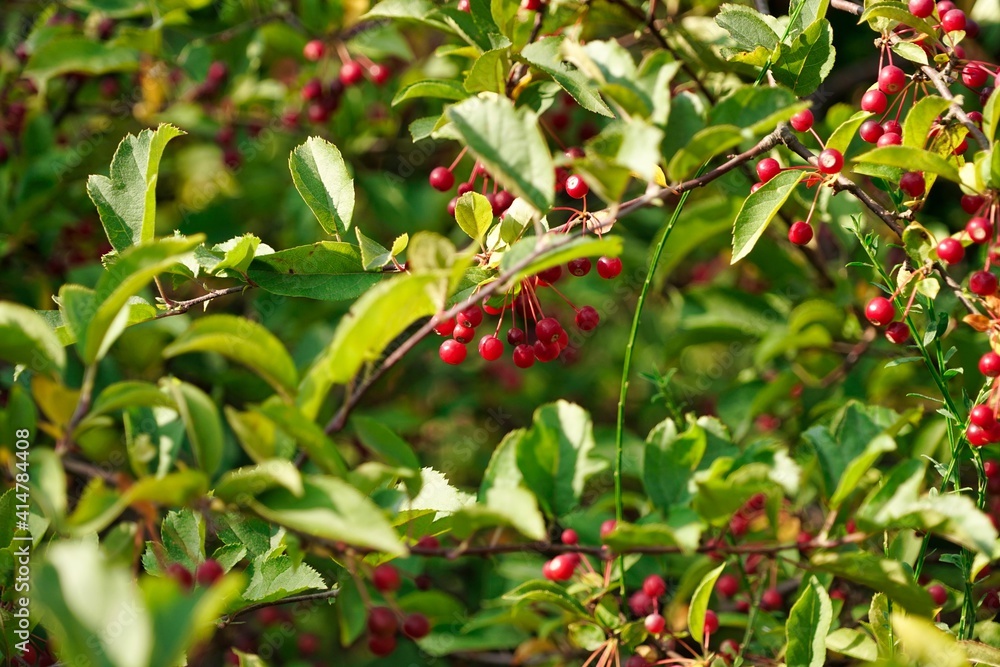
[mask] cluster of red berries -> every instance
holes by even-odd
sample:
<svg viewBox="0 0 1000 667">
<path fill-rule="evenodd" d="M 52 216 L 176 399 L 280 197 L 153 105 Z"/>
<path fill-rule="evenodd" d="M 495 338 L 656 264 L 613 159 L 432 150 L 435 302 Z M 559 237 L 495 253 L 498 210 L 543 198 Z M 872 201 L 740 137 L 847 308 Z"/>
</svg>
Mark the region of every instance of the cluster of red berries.
<svg viewBox="0 0 1000 667">
<path fill-rule="evenodd" d="M 532 11 L 538 11 L 542 8 L 543 4 L 542 0 L 521 0 L 520 7 L 525 10 Z M 471 12 L 471 7 L 470 0 L 458 0 L 457 7 L 459 10 L 467 13 Z"/>
<path fill-rule="evenodd" d="M 320 77 L 313 77 L 304 84 L 300 92 L 302 100 L 307 103 L 306 116 L 310 122 L 319 124 L 326 123 L 338 108 L 343 94 L 347 88 L 358 85 L 367 77 L 378 86 L 384 85 L 391 78 L 391 70 L 385 65 L 368 61 L 367 65 L 363 65 L 359 59 L 345 61 L 341 66 L 338 77 L 325 86 Z M 323 54 L 323 44 L 316 39 L 306 45 L 305 54 L 308 59 L 317 53 Z"/>
<path fill-rule="evenodd" d="M 400 632 L 411 640 L 418 640 L 428 635 L 431 628 L 430 622 L 424 614 L 417 612 L 406 614 L 386 606 L 375 606 L 370 609 L 367 621 L 367 628 L 369 632 L 368 647 L 375 656 L 387 656 L 394 652 L 397 645 L 397 636 Z M 402 583 L 400 573 L 392 564 L 381 564 L 375 568 L 372 574 L 372 584 L 382 595 L 391 595 L 398 591 Z"/>
<path fill-rule="evenodd" d="M 896 316 L 896 309 L 891 300 L 884 297 L 879 296 L 871 299 L 866 305 L 865 314 L 870 323 L 878 327 L 886 326 L 885 337 L 891 342 L 898 345 L 906 344 L 910 337 L 910 329 L 904 321 L 894 321 Z"/>
<path fill-rule="evenodd" d="M 191 590 L 196 582 L 200 586 L 209 587 L 215 584 L 224 574 L 224 570 L 221 564 L 213 559 L 208 559 L 198 565 L 194 573 L 179 563 L 171 563 L 166 570 L 166 575 L 173 579 L 185 590 Z"/>
</svg>

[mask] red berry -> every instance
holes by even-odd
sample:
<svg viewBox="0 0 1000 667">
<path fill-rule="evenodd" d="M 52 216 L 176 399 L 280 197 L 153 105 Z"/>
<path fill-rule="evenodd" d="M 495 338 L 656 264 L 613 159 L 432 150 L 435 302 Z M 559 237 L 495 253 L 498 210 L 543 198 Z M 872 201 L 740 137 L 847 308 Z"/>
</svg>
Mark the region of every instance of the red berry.
<svg viewBox="0 0 1000 667">
<path fill-rule="evenodd" d="M 182 565 L 178 563 L 173 563 L 167 567 L 166 574 L 180 584 L 183 589 L 188 590 L 194 585 L 194 577 L 190 571 Z"/>
<path fill-rule="evenodd" d="M 953 151 L 953 155 L 960 155 L 964 153 L 968 148 L 968 142 L 967 138 L 963 138 L 961 142 L 960 142 Z"/>
<path fill-rule="evenodd" d="M 439 323 L 434 329 L 437 334 L 443 336 L 451 336 L 456 326 L 456 322 L 454 318 L 450 318 Z"/>
<path fill-rule="evenodd" d="M 981 447 L 990 443 L 991 439 L 989 432 L 985 429 L 975 424 L 971 424 L 967 427 L 966 436 L 970 444 L 975 447 Z"/>
<path fill-rule="evenodd" d="M 740 645 L 735 639 L 727 639 L 720 643 L 719 652 L 728 662 L 730 661 L 738 655 L 740 651 Z"/>
<path fill-rule="evenodd" d="M 749 527 L 749 521 L 743 516 L 739 514 L 735 514 L 730 518 L 729 528 L 733 537 L 741 537 L 746 534 Z"/>
<path fill-rule="evenodd" d="M 624 667 L 648 667 L 649 663 L 643 656 L 639 655 L 633 655 L 628 658 L 628 660 L 624 662 Z"/>
<path fill-rule="evenodd" d="M 868 143 L 876 143 L 884 133 L 884 131 L 880 123 L 871 119 L 863 122 L 859 130 L 859 134 L 864 141 Z"/>
<path fill-rule="evenodd" d="M 614 518 L 603 521 L 600 527 L 600 536 L 602 540 L 608 535 L 617 527 L 617 522 Z"/>
<path fill-rule="evenodd" d="M 909 0 L 908 4 L 908 8 L 911 14 L 918 18 L 926 18 L 932 15 L 935 5 L 933 0 Z"/>
<path fill-rule="evenodd" d="M 561 534 L 561 542 L 566 545 L 574 545 L 578 544 L 579 539 L 576 531 L 572 529 L 564 529 Z"/>
<path fill-rule="evenodd" d="M 314 62 L 320 60 L 325 53 L 325 44 L 320 40 L 311 40 L 303 47 L 303 54 L 306 59 Z"/>
<path fill-rule="evenodd" d="M 641 590 L 638 590 L 629 597 L 628 604 L 631 611 L 637 617 L 643 617 L 654 612 L 654 603 L 652 599 Z"/>
<path fill-rule="evenodd" d="M 536 325 L 536 335 L 539 340 L 546 343 L 554 342 L 559 339 L 559 334 L 563 329 L 556 319 L 551 317 L 547 317 L 538 321 Z"/>
<path fill-rule="evenodd" d="M 219 562 L 213 559 L 208 559 L 199 565 L 196 571 L 196 580 L 199 585 L 207 587 L 212 585 L 223 576 L 224 570 Z"/>
<path fill-rule="evenodd" d="M 843 166 L 844 160 L 842 153 L 838 150 L 834 149 L 824 149 L 817 158 L 818 168 L 823 174 L 835 174 L 840 172 Z"/>
<path fill-rule="evenodd" d="M 508 343 L 515 346 L 525 342 L 525 334 L 523 330 L 514 326 L 513 328 L 509 329 L 506 336 Z"/>
<path fill-rule="evenodd" d="M 455 179 L 453 173 L 447 168 L 439 166 L 433 169 L 430 174 L 429 179 L 430 185 L 438 191 L 445 192 L 451 189 L 454 184 Z"/>
<path fill-rule="evenodd" d="M 925 182 L 923 172 L 912 171 L 904 173 L 900 179 L 899 185 L 901 190 L 909 196 L 914 198 L 922 196 L 925 192 Z"/>
<path fill-rule="evenodd" d="M 616 277 L 621 273 L 622 267 L 622 262 L 620 258 L 600 257 L 597 262 L 597 271 L 601 278 L 608 279 L 612 279 Z"/>
<path fill-rule="evenodd" d="M 705 612 L 704 625 L 704 631 L 708 634 L 713 634 L 719 629 L 719 620 L 717 615 L 713 610 L 708 610 Z"/>
<path fill-rule="evenodd" d="M 886 120 L 882 125 L 884 132 L 893 134 L 902 135 L 902 127 L 900 123 L 896 120 Z"/>
<path fill-rule="evenodd" d="M 541 8 L 542 4 L 541 0 L 521 0 L 521 8 L 528 11 L 537 11 Z"/>
<path fill-rule="evenodd" d="M 475 336 L 475 331 L 472 327 L 467 327 L 461 324 L 456 324 L 456 325 L 452 333 L 454 340 L 462 344 L 466 344 L 472 341 Z"/>
<path fill-rule="evenodd" d="M 600 323 L 600 316 L 594 307 L 588 305 L 581 308 L 577 313 L 575 318 L 575 322 L 578 328 L 584 331 L 589 331 L 594 329 Z"/>
<path fill-rule="evenodd" d="M 757 163 L 756 168 L 757 175 L 762 183 L 766 183 L 776 176 L 781 171 L 781 167 L 777 160 L 773 158 L 765 158 Z"/>
<path fill-rule="evenodd" d="M 588 274 L 591 270 L 592 264 L 589 258 L 584 257 L 569 261 L 567 264 L 567 268 L 570 274 L 574 276 L 581 277 Z"/>
<path fill-rule="evenodd" d="M 299 653 L 306 656 L 316 653 L 320 647 L 320 640 L 317 635 L 310 633 L 302 633 L 297 640 L 297 645 Z"/>
<path fill-rule="evenodd" d="M 947 12 L 955 8 L 955 4 L 950 0 L 941 0 L 936 3 L 936 7 L 938 11 L 939 16 L 941 16 Z"/>
<path fill-rule="evenodd" d="M 373 570 L 372 582 L 376 589 L 383 593 L 393 592 L 399 589 L 401 584 L 401 578 L 399 573 L 395 566 L 386 563 L 378 566 Z"/>
<path fill-rule="evenodd" d="M 522 343 L 517 345 L 514 349 L 513 354 L 513 361 L 516 366 L 520 368 L 530 368 L 535 362 L 535 351 L 532 345 Z"/>
<path fill-rule="evenodd" d="M 656 635 L 661 634 L 665 628 L 665 620 L 663 616 L 658 613 L 654 613 L 647 616 L 644 621 L 645 628 L 650 633 Z"/>
<path fill-rule="evenodd" d="M 812 111 L 808 109 L 805 109 L 793 115 L 789 121 L 791 126 L 798 132 L 806 132 L 812 128 L 814 121 L 814 117 Z"/>
<path fill-rule="evenodd" d="M 494 214 L 497 215 L 507 210 L 512 204 L 514 200 L 514 196 L 509 192 L 505 190 L 501 190 L 494 195 L 494 199 L 492 203 L 494 207 Z"/>
<path fill-rule="evenodd" d="M 537 275 L 541 282 L 547 285 L 550 285 L 558 281 L 562 274 L 562 267 L 557 265 L 539 272 Z"/>
<path fill-rule="evenodd" d="M 879 296 L 871 299 L 866 306 L 865 313 L 868 320 L 875 326 L 882 326 L 892 322 L 896 314 L 895 308 L 890 300 Z"/>
<path fill-rule="evenodd" d="M 738 592 L 739 588 L 739 583 L 737 578 L 733 575 L 728 574 L 724 574 L 717 580 L 715 588 L 719 595 L 724 598 L 730 598 Z"/>
<path fill-rule="evenodd" d="M 759 190 L 760 188 L 764 186 L 764 182 L 757 182 L 752 185 L 750 190 L 750 194 L 752 194 Z"/>
<path fill-rule="evenodd" d="M 468 13 L 471 12 L 471 5 L 470 0 L 458 0 L 457 7 L 458 10 Z"/>
<path fill-rule="evenodd" d="M 945 32 L 961 31 L 965 30 L 967 23 L 966 15 L 961 9 L 951 9 L 941 15 L 941 26 Z"/>
<path fill-rule="evenodd" d="M 965 32 L 966 30 L 966 36 L 972 39 L 976 39 L 980 33 L 980 25 L 973 19 L 967 17 Z"/>
<path fill-rule="evenodd" d="M 985 429 L 990 429 L 997 423 L 993 409 L 989 406 L 985 404 L 979 404 L 974 406 L 970 411 L 970 422 Z"/>
<path fill-rule="evenodd" d="M 888 102 L 884 93 L 876 89 L 866 91 L 862 98 L 861 105 L 862 110 L 876 114 L 882 114 L 886 110 Z"/>
<path fill-rule="evenodd" d="M 880 91 L 888 95 L 894 94 L 902 90 L 906 82 L 906 76 L 903 70 L 896 66 L 892 65 L 887 65 L 880 70 L 878 78 L 878 87 Z"/>
<path fill-rule="evenodd" d="M 429 621 L 425 615 L 420 613 L 411 613 L 405 619 L 402 628 L 405 635 L 412 639 L 420 639 L 428 635 L 430 631 L 430 625 Z"/>
<path fill-rule="evenodd" d="M 450 365 L 457 365 L 462 363 L 465 359 L 467 355 L 467 350 L 465 345 L 453 339 L 449 339 L 442 342 L 439 348 L 439 356 L 441 360 Z"/>
<path fill-rule="evenodd" d="M 994 460 L 989 460 L 984 462 L 983 467 L 985 476 L 991 480 L 996 479 L 1000 471 L 1000 463 Z"/>
<path fill-rule="evenodd" d="M 344 86 L 352 86 L 363 80 L 364 76 L 364 70 L 360 63 L 353 61 L 349 61 L 342 64 L 339 74 L 339 79 Z"/>
<path fill-rule="evenodd" d="M 763 609 L 771 611 L 781 609 L 784 603 L 783 597 L 777 589 L 771 588 L 764 592 L 761 599 L 761 606 Z"/>
<path fill-rule="evenodd" d="M 483 314 L 482 310 L 479 306 L 474 304 L 468 307 L 462 311 L 456 316 L 456 320 L 459 325 L 465 326 L 470 328 L 474 328 L 480 325 L 483 320 Z"/>
<path fill-rule="evenodd" d="M 926 588 L 935 605 L 939 607 L 944 605 L 947 601 L 948 595 L 944 587 L 940 585 L 933 585 Z"/>
<path fill-rule="evenodd" d="M 667 589 L 665 581 L 658 575 L 653 574 L 648 576 L 644 581 L 642 587 L 643 592 L 651 598 L 658 598 L 665 594 Z"/>
<path fill-rule="evenodd" d="M 380 86 L 384 85 L 391 78 L 391 70 L 384 65 L 375 63 L 368 70 L 368 74 L 375 85 Z"/>
<path fill-rule="evenodd" d="M 273 607 L 264 607 L 257 612 L 256 615 L 257 620 L 264 626 L 270 626 L 279 623 L 282 619 L 281 611 Z"/>
<path fill-rule="evenodd" d="M 964 248 L 960 242 L 953 238 L 949 237 L 941 240 L 938 244 L 936 250 L 939 258 L 948 264 L 954 264 L 962 260 L 964 256 Z"/>
<path fill-rule="evenodd" d="M 494 361 L 498 359 L 502 356 L 505 347 L 500 339 L 493 335 L 482 337 L 479 344 L 479 353 L 482 358 L 487 361 Z"/>
<path fill-rule="evenodd" d="M 969 283 L 970 291 L 979 296 L 988 296 L 996 293 L 998 285 L 997 277 L 993 274 L 984 270 L 975 272 L 971 275 Z"/>
<path fill-rule="evenodd" d="M 978 65 L 969 63 L 962 70 L 962 80 L 964 84 L 971 89 L 979 89 L 987 82 L 988 75 L 985 69 Z"/>
<path fill-rule="evenodd" d="M 802 221 L 796 221 L 789 227 L 788 238 L 790 242 L 796 245 L 803 246 L 809 243 L 813 237 L 813 230 L 809 223 Z"/>
<path fill-rule="evenodd" d="M 573 558 L 568 558 L 569 554 L 562 554 L 555 557 L 543 565 L 542 573 L 544 577 L 552 581 L 565 581 L 571 579 L 576 566 Z"/>
<path fill-rule="evenodd" d="M 546 363 L 555 360 L 562 350 L 557 341 L 550 342 L 546 342 L 542 340 L 536 340 L 533 346 L 533 349 L 536 360 L 542 363 Z"/>
<path fill-rule="evenodd" d="M 898 133 L 886 132 L 880 137 L 876 143 L 877 147 L 900 145 L 902 144 L 902 137 Z"/>
<path fill-rule="evenodd" d="M 216 84 L 221 83 L 228 75 L 228 68 L 225 63 L 218 61 L 213 61 L 208 70 L 207 77 L 207 81 Z"/>
<path fill-rule="evenodd" d="M 887 340 L 894 344 L 900 345 L 904 344 L 909 340 L 910 334 L 909 328 L 905 322 L 892 322 L 886 327 L 885 336 Z"/>
<path fill-rule="evenodd" d="M 398 626 L 398 620 L 394 612 L 387 607 L 373 607 L 369 613 L 367 622 L 367 626 L 370 633 L 377 636 L 392 636 L 397 632 Z"/>
<path fill-rule="evenodd" d="M 960 200 L 961 207 L 967 214 L 974 214 L 979 211 L 979 210 L 986 201 L 983 197 L 976 195 L 963 195 Z"/>
<path fill-rule="evenodd" d="M 993 351 L 989 351 L 980 358 L 978 365 L 980 372 L 987 377 L 995 377 L 1000 376 L 1000 355 Z"/>
<path fill-rule="evenodd" d="M 992 239 L 993 233 L 993 225 L 987 218 L 981 217 L 972 217 L 966 225 L 966 232 L 974 243 L 981 244 L 987 243 Z"/>
<path fill-rule="evenodd" d="M 394 636 L 371 636 L 368 641 L 369 650 L 375 655 L 381 657 L 387 656 L 393 653 L 396 647 L 397 642 Z"/>
<path fill-rule="evenodd" d="M 582 199 L 589 191 L 589 187 L 583 179 L 577 175 L 571 175 L 566 179 L 565 190 L 568 195 L 576 199 Z"/>
</svg>

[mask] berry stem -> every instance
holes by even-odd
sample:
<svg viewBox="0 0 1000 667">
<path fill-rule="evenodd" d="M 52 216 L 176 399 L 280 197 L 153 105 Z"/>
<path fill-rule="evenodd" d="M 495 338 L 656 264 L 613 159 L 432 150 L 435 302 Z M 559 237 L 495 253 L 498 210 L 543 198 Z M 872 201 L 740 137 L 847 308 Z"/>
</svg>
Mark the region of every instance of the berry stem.
<svg viewBox="0 0 1000 667">
<path fill-rule="evenodd" d="M 468 150 L 468 147 L 463 147 L 452 163 L 447 170 L 453 171 L 459 163 L 464 157 Z"/>
</svg>

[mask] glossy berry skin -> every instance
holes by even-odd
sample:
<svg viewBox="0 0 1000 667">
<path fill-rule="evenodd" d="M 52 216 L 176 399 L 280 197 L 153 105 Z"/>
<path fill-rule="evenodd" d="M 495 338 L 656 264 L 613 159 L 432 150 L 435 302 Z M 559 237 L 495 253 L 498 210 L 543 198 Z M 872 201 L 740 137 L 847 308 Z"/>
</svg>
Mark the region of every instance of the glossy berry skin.
<svg viewBox="0 0 1000 667">
<path fill-rule="evenodd" d="M 207 587 L 211 586 L 223 576 L 224 571 L 220 563 L 213 559 L 208 559 L 198 566 L 195 577 L 198 584 Z"/>
<path fill-rule="evenodd" d="M 581 277 L 587 275 L 590 271 L 592 267 L 591 259 L 584 257 L 568 261 L 567 266 L 568 271 L 572 276 Z"/>
<path fill-rule="evenodd" d="M 494 361 L 500 358 L 504 351 L 504 344 L 495 336 L 485 336 L 481 339 L 478 347 L 480 356 L 487 361 Z"/>
<path fill-rule="evenodd" d="M 620 258 L 600 257 L 597 262 L 597 271 L 601 278 L 608 279 L 612 279 L 616 277 L 621 273 L 622 267 L 622 262 Z"/>
<path fill-rule="evenodd" d="M 958 240 L 948 237 L 940 241 L 937 246 L 936 250 L 939 258 L 948 264 L 954 264 L 960 262 L 964 256 L 964 248 Z"/>
<path fill-rule="evenodd" d="M 372 608 L 368 616 L 367 625 L 369 631 L 372 635 L 381 636 L 392 636 L 398 631 L 398 620 L 394 612 L 387 607 L 380 606 Z"/>
<path fill-rule="evenodd" d="M 971 275 L 969 283 L 970 291 L 979 296 L 988 296 L 996 293 L 998 285 L 997 277 L 993 274 L 987 271 L 976 271 Z"/>
<path fill-rule="evenodd" d="M 530 368 L 535 362 L 535 351 L 533 346 L 528 344 L 523 343 L 515 346 L 513 353 L 513 361 L 515 365 L 520 368 Z"/>
<path fill-rule="evenodd" d="M 401 578 L 399 573 L 395 566 L 387 563 L 378 566 L 374 569 L 372 577 L 372 582 L 376 589 L 383 593 L 393 592 L 399 589 L 401 584 Z"/>
<path fill-rule="evenodd" d="M 430 631 L 430 623 L 426 616 L 420 613 L 410 613 L 405 619 L 402 628 L 405 635 L 410 638 L 415 640 L 420 639 L 428 635 Z"/>
<path fill-rule="evenodd" d="M 554 581 L 565 581 L 571 579 L 576 566 L 574 559 L 567 557 L 570 554 L 560 554 L 544 564 L 542 569 L 542 573 L 545 578 Z"/>
<path fill-rule="evenodd" d="M 440 166 L 433 169 L 429 176 L 429 184 L 436 190 L 443 192 L 449 191 L 453 187 L 455 180 L 453 173 L 445 167 Z"/>
<path fill-rule="evenodd" d="M 972 89 L 978 89 L 985 85 L 988 78 L 988 73 L 981 66 L 973 64 L 968 64 L 963 68 L 961 77 L 964 85 Z"/>
<path fill-rule="evenodd" d="M 914 198 L 922 196 L 925 192 L 925 180 L 922 172 L 905 172 L 900 179 L 900 189 L 906 194 Z"/>
<path fill-rule="evenodd" d="M 967 23 L 967 19 L 965 13 L 959 9 L 952 9 L 941 15 L 941 26 L 944 31 L 949 32 L 965 30 Z"/>
<path fill-rule="evenodd" d="M 557 341 L 547 342 L 541 340 L 537 340 L 532 347 L 535 355 L 536 360 L 542 363 L 547 363 L 556 359 L 562 350 Z"/>
<path fill-rule="evenodd" d="M 757 192 L 760 188 L 764 186 L 764 182 L 757 182 L 752 185 L 750 190 L 750 194 Z"/>
<path fill-rule="evenodd" d="M 654 604 L 652 599 L 641 590 L 637 590 L 629 597 L 628 602 L 629 608 L 634 616 L 639 617 L 644 617 L 654 612 Z"/>
<path fill-rule="evenodd" d="M 565 190 L 568 195 L 576 199 L 581 199 L 589 193 L 589 187 L 583 179 L 577 175 L 571 175 L 566 179 Z"/>
<path fill-rule="evenodd" d="M 985 404 L 979 404 L 974 406 L 970 411 L 970 422 L 985 429 L 991 429 L 997 422 L 992 408 Z M 996 463 L 992 462 L 995 468 Z"/>
<path fill-rule="evenodd" d="M 464 361 L 467 355 L 467 349 L 465 345 L 453 339 L 449 339 L 442 342 L 439 348 L 439 356 L 442 361 L 450 365 L 459 365 Z"/>
<path fill-rule="evenodd" d="M 842 153 L 835 149 L 826 149 L 821 152 L 817 159 L 817 165 L 819 170 L 825 174 L 835 174 L 840 172 L 843 166 L 844 160 Z"/>
<path fill-rule="evenodd" d="M 312 40 L 307 42 L 303 49 L 303 56 L 310 61 L 315 62 L 321 59 L 325 53 L 325 44 L 320 40 Z"/>
<path fill-rule="evenodd" d="M 719 620 L 717 615 L 713 610 L 708 610 L 705 612 L 704 625 L 704 631 L 708 634 L 713 634 L 719 629 Z"/>
<path fill-rule="evenodd" d="M 665 620 L 663 616 L 658 613 L 654 613 L 647 616 L 644 621 L 644 625 L 647 631 L 651 634 L 657 635 L 662 633 L 665 628 Z"/>
<path fill-rule="evenodd" d="M 935 5 L 934 0 L 909 0 L 908 4 L 908 8 L 911 14 L 918 18 L 926 18 L 932 15 Z"/>
<path fill-rule="evenodd" d="M 560 540 L 563 544 L 568 545 L 574 545 L 578 544 L 579 540 L 578 534 L 575 530 L 571 529 L 566 529 L 561 532 Z"/>
<path fill-rule="evenodd" d="M 391 70 L 384 65 L 375 63 L 368 70 L 368 75 L 376 86 L 381 86 L 388 82 L 391 76 Z"/>
<path fill-rule="evenodd" d="M 395 636 L 371 636 L 368 641 L 368 648 L 375 656 L 382 657 L 390 655 L 395 651 L 397 644 Z"/>
<path fill-rule="evenodd" d="M 905 87 L 906 80 L 906 76 L 904 71 L 898 67 L 893 65 L 887 65 L 880 70 L 878 78 L 878 87 L 880 91 L 888 95 L 897 93 Z"/>
<path fill-rule="evenodd" d="M 899 345 L 905 344 L 910 339 L 910 331 L 908 325 L 904 322 L 892 322 L 886 327 L 885 336 L 887 340 L 894 344 Z"/>
<path fill-rule="evenodd" d="M 988 377 L 995 377 L 1000 376 L 1000 356 L 995 352 L 991 351 L 984 354 L 980 359 L 978 363 L 978 367 L 981 373 Z"/>
<path fill-rule="evenodd" d="M 529 11 L 537 11 L 541 8 L 542 4 L 541 0 L 522 0 L 520 5 L 522 9 Z"/>
<path fill-rule="evenodd" d="M 465 326 L 461 324 L 456 324 L 452 334 L 454 340 L 462 344 L 466 344 L 472 341 L 475 336 L 475 331 L 473 328 Z"/>
<path fill-rule="evenodd" d="M 478 326 L 482 323 L 484 315 L 482 309 L 477 305 L 472 305 L 462 311 L 455 317 L 458 324 L 471 328 L 474 328 Z"/>
<path fill-rule="evenodd" d="M 596 310 L 591 306 L 584 306 L 577 313 L 575 317 L 576 326 L 583 331 L 590 331 L 597 327 L 600 321 L 600 316 Z"/>
<path fill-rule="evenodd" d="M 902 144 L 902 136 L 893 132 L 885 132 L 878 140 L 876 143 L 877 147 L 900 145 Z"/>
<path fill-rule="evenodd" d="M 658 575 L 653 574 L 648 576 L 643 582 L 642 589 L 645 594 L 651 598 L 658 598 L 665 594 L 667 589 L 666 582 Z"/>
<path fill-rule="evenodd" d="M 991 480 L 996 479 L 1000 473 L 1000 462 L 993 460 L 984 461 L 983 467 L 986 478 Z"/>
<path fill-rule="evenodd" d="M 876 114 L 880 114 L 884 113 L 887 107 L 888 101 L 885 94 L 879 90 L 869 90 L 862 96 L 861 105 L 862 110 Z"/>
<path fill-rule="evenodd" d="M 649 663 L 645 658 L 640 655 L 633 655 L 624 663 L 624 667 L 648 667 Z"/>
<path fill-rule="evenodd" d="M 891 133 L 901 135 L 903 130 L 902 129 L 902 125 L 896 120 L 886 120 L 882 125 L 883 129 L 885 133 Z"/>
<path fill-rule="evenodd" d="M 602 540 L 613 531 L 617 525 L 617 521 L 614 519 L 609 519 L 601 523 L 600 529 L 600 536 Z"/>
<path fill-rule="evenodd" d="M 971 445 L 975 447 L 981 447 L 990 443 L 991 439 L 987 430 L 975 424 L 970 424 L 966 430 L 966 437 Z"/>
<path fill-rule="evenodd" d="M 554 266 L 539 272 L 537 276 L 541 284 L 550 285 L 558 281 L 562 275 L 562 266 Z"/>
<path fill-rule="evenodd" d="M 720 596 L 724 598 L 730 598 L 738 592 L 739 588 L 739 583 L 737 578 L 733 575 L 728 574 L 724 574 L 718 578 L 715 589 Z"/>
<path fill-rule="evenodd" d="M 884 133 L 882 126 L 876 121 L 871 119 L 863 122 L 859 130 L 859 134 L 864 141 L 868 143 L 876 143 Z"/>
<path fill-rule="evenodd" d="M 992 239 L 994 230 L 991 222 L 986 218 L 977 216 L 970 219 L 966 226 L 966 232 L 974 243 L 979 244 L 984 244 L 988 242 Z"/>
<path fill-rule="evenodd" d="M 438 324 L 433 330 L 440 336 L 451 336 L 456 326 L 456 322 L 454 318 L 450 318 Z"/>
<path fill-rule="evenodd" d="M 789 241 L 795 245 L 803 246 L 809 243 L 813 237 L 813 230 L 810 224 L 804 221 L 796 221 L 789 227 L 788 237 Z"/>
<path fill-rule="evenodd" d="M 771 611 L 781 609 L 784 603 L 783 597 L 777 589 L 771 588 L 764 592 L 761 599 L 761 606 L 763 609 Z"/>
<path fill-rule="evenodd" d="M 814 116 L 811 110 L 805 109 L 793 115 L 789 121 L 790 125 L 798 132 L 807 132 L 812 128 L 814 121 Z"/>
<path fill-rule="evenodd" d="M 892 322 L 896 314 L 895 308 L 890 300 L 879 296 L 871 299 L 866 306 L 865 314 L 870 323 L 876 326 L 882 326 Z"/>
<path fill-rule="evenodd" d="M 525 342 L 525 333 L 521 328 L 513 327 L 508 330 L 506 338 L 508 343 L 515 346 Z"/>
<path fill-rule="evenodd" d="M 350 61 L 342 64 L 339 74 L 339 79 L 343 85 L 349 87 L 361 82 L 364 78 L 364 70 L 360 63 L 354 61 Z"/>
<path fill-rule="evenodd" d="M 776 176 L 781 170 L 780 165 L 776 159 L 772 158 L 764 158 L 757 163 L 756 168 L 757 175 L 762 183 L 766 183 Z"/>
<path fill-rule="evenodd" d="M 180 584 L 183 589 L 187 590 L 191 589 L 194 583 L 194 577 L 190 571 L 182 565 L 178 563 L 172 563 L 166 570 L 167 576 L 173 579 Z"/>
<path fill-rule="evenodd" d="M 547 343 L 557 341 L 562 330 L 561 324 L 554 318 L 548 317 L 540 320 L 536 323 L 536 335 L 539 340 Z"/>
</svg>

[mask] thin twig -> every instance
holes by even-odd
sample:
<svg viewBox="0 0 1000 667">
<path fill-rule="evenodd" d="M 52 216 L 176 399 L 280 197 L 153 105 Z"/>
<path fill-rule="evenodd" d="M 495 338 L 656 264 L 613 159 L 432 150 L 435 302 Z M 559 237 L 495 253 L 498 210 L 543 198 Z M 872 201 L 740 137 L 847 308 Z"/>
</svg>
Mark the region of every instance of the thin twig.
<svg viewBox="0 0 1000 667">
<path fill-rule="evenodd" d="M 990 149 L 989 142 L 983 133 L 956 101 L 955 97 L 948 87 L 948 83 L 943 75 L 932 67 L 925 65 L 919 69 L 933 84 L 940 94 L 951 103 L 949 108 L 951 113 L 968 129 L 969 133 L 984 151 Z"/>
<path fill-rule="evenodd" d="M 340 588 L 332 588 L 327 590 L 314 593 L 304 594 L 287 597 L 276 601 L 256 603 L 243 608 L 229 615 L 222 617 L 218 623 L 218 627 L 223 627 L 243 615 L 248 614 L 263 608 L 309 601 L 323 600 L 335 598 L 339 595 Z"/>
<path fill-rule="evenodd" d="M 205 303 L 221 297 L 245 291 L 254 287 L 252 284 L 244 284 L 227 288 L 217 290 L 213 290 L 204 295 L 189 300 L 172 302 L 171 307 L 167 310 L 156 315 L 155 318 L 158 319 L 182 314 L 187 312 L 194 306 Z"/>
</svg>

